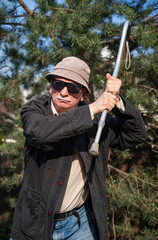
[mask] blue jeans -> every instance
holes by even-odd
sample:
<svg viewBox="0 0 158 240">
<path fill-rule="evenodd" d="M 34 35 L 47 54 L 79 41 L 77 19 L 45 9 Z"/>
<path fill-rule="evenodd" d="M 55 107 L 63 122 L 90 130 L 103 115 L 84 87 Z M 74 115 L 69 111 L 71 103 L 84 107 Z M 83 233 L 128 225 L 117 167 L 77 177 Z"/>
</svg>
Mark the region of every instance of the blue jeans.
<svg viewBox="0 0 158 240">
<path fill-rule="evenodd" d="M 78 219 L 76 216 L 72 215 L 63 220 L 57 221 L 55 221 L 54 227 L 52 235 L 52 240 L 99 240 L 99 238 L 96 231 L 96 225 L 94 217 L 90 207 L 88 203 L 87 203 L 80 208 L 77 211 L 80 217 L 80 225 Z M 11 237 L 10 240 L 13 240 Z"/>
<path fill-rule="evenodd" d="M 79 223 L 78 219 L 76 216 L 72 215 L 63 220 L 56 221 L 54 227 L 53 233 L 52 236 L 52 240 L 97 240 L 100 238 L 97 236 L 95 220 L 88 203 L 87 203 L 80 208 L 77 211 L 80 217 L 80 226 Z"/>
</svg>

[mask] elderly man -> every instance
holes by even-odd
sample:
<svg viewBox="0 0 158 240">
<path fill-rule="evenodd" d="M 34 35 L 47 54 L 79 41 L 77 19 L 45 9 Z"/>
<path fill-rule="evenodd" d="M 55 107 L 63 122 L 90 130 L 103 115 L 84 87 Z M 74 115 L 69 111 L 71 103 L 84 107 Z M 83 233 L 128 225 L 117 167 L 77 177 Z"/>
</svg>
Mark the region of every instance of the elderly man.
<svg viewBox="0 0 158 240">
<path fill-rule="evenodd" d="M 57 64 L 52 72 L 45 76 L 50 82 L 50 95 L 44 95 L 35 100 L 31 100 L 25 104 L 21 111 L 24 134 L 26 139 L 25 144 L 25 169 L 23 181 L 17 205 L 14 214 L 13 228 L 11 236 L 13 240 L 49 240 L 54 239 L 82 240 L 86 239 L 93 240 L 103 240 L 108 239 L 107 234 L 107 206 L 105 186 L 105 182 L 107 171 L 107 161 L 109 148 L 115 148 L 123 150 L 146 140 L 146 132 L 143 121 L 135 107 L 119 94 L 121 86 L 121 80 L 113 77 L 109 74 L 106 75 L 107 80 L 105 92 L 95 101 L 88 105 L 83 102 L 83 98 L 86 93 L 90 91 L 88 86 L 89 82 L 90 69 L 86 63 L 78 58 L 74 57 L 67 57 Z M 95 137 L 100 114 L 105 109 L 109 111 L 100 141 L 99 155 L 95 157 L 90 156 L 89 151 Z M 113 110 L 113 115 L 109 114 Z"/>
</svg>

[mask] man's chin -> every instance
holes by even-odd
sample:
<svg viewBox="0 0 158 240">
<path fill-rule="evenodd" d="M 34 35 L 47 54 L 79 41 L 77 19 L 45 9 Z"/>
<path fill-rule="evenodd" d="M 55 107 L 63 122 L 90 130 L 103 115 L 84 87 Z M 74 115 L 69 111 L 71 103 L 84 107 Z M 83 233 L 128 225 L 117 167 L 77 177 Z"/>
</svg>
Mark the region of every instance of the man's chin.
<svg viewBox="0 0 158 240">
<path fill-rule="evenodd" d="M 66 106 L 68 105 L 64 103 L 62 104 L 60 104 L 57 106 L 56 107 L 57 112 L 61 112 L 59 113 L 63 112 L 67 112 L 71 110 L 71 107 L 70 106 Z"/>
</svg>

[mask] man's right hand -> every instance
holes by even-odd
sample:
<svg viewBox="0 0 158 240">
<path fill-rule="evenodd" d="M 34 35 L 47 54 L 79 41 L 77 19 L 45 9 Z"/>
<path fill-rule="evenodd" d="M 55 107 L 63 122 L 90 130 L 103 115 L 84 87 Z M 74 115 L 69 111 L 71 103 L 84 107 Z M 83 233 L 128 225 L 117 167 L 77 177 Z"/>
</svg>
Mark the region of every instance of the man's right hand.
<svg viewBox="0 0 158 240">
<path fill-rule="evenodd" d="M 105 92 L 96 100 L 96 101 L 90 104 L 90 106 L 91 110 L 94 115 L 102 112 L 105 110 L 109 111 L 108 112 L 112 111 L 112 110 L 115 106 L 117 104 L 118 98 L 117 96 L 112 94 L 113 93 Z"/>
</svg>

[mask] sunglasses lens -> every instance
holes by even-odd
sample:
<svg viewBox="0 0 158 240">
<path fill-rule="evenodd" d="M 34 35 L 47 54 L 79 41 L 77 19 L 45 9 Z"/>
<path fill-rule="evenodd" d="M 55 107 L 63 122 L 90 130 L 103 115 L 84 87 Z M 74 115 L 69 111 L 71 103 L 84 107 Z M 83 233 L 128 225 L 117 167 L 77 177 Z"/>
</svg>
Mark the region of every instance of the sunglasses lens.
<svg viewBox="0 0 158 240">
<path fill-rule="evenodd" d="M 70 93 L 74 94 L 78 94 L 80 89 L 76 86 L 75 85 L 70 83 L 70 85 L 67 85 L 68 91 Z"/>
<path fill-rule="evenodd" d="M 56 80 L 53 80 L 52 82 L 52 86 L 55 90 L 60 91 L 66 86 L 68 90 L 69 93 L 72 94 L 78 94 L 80 89 L 81 89 L 80 85 L 78 86 L 74 84 L 70 83 L 68 83 Z"/>
<path fill-rule="evenodd" d="M 55 79 L 52 83 L 53 88 L 56 90 L 60 91 L 64 88 L 65 84 L 61 81 L 57 81 Z"/>
</svg>

